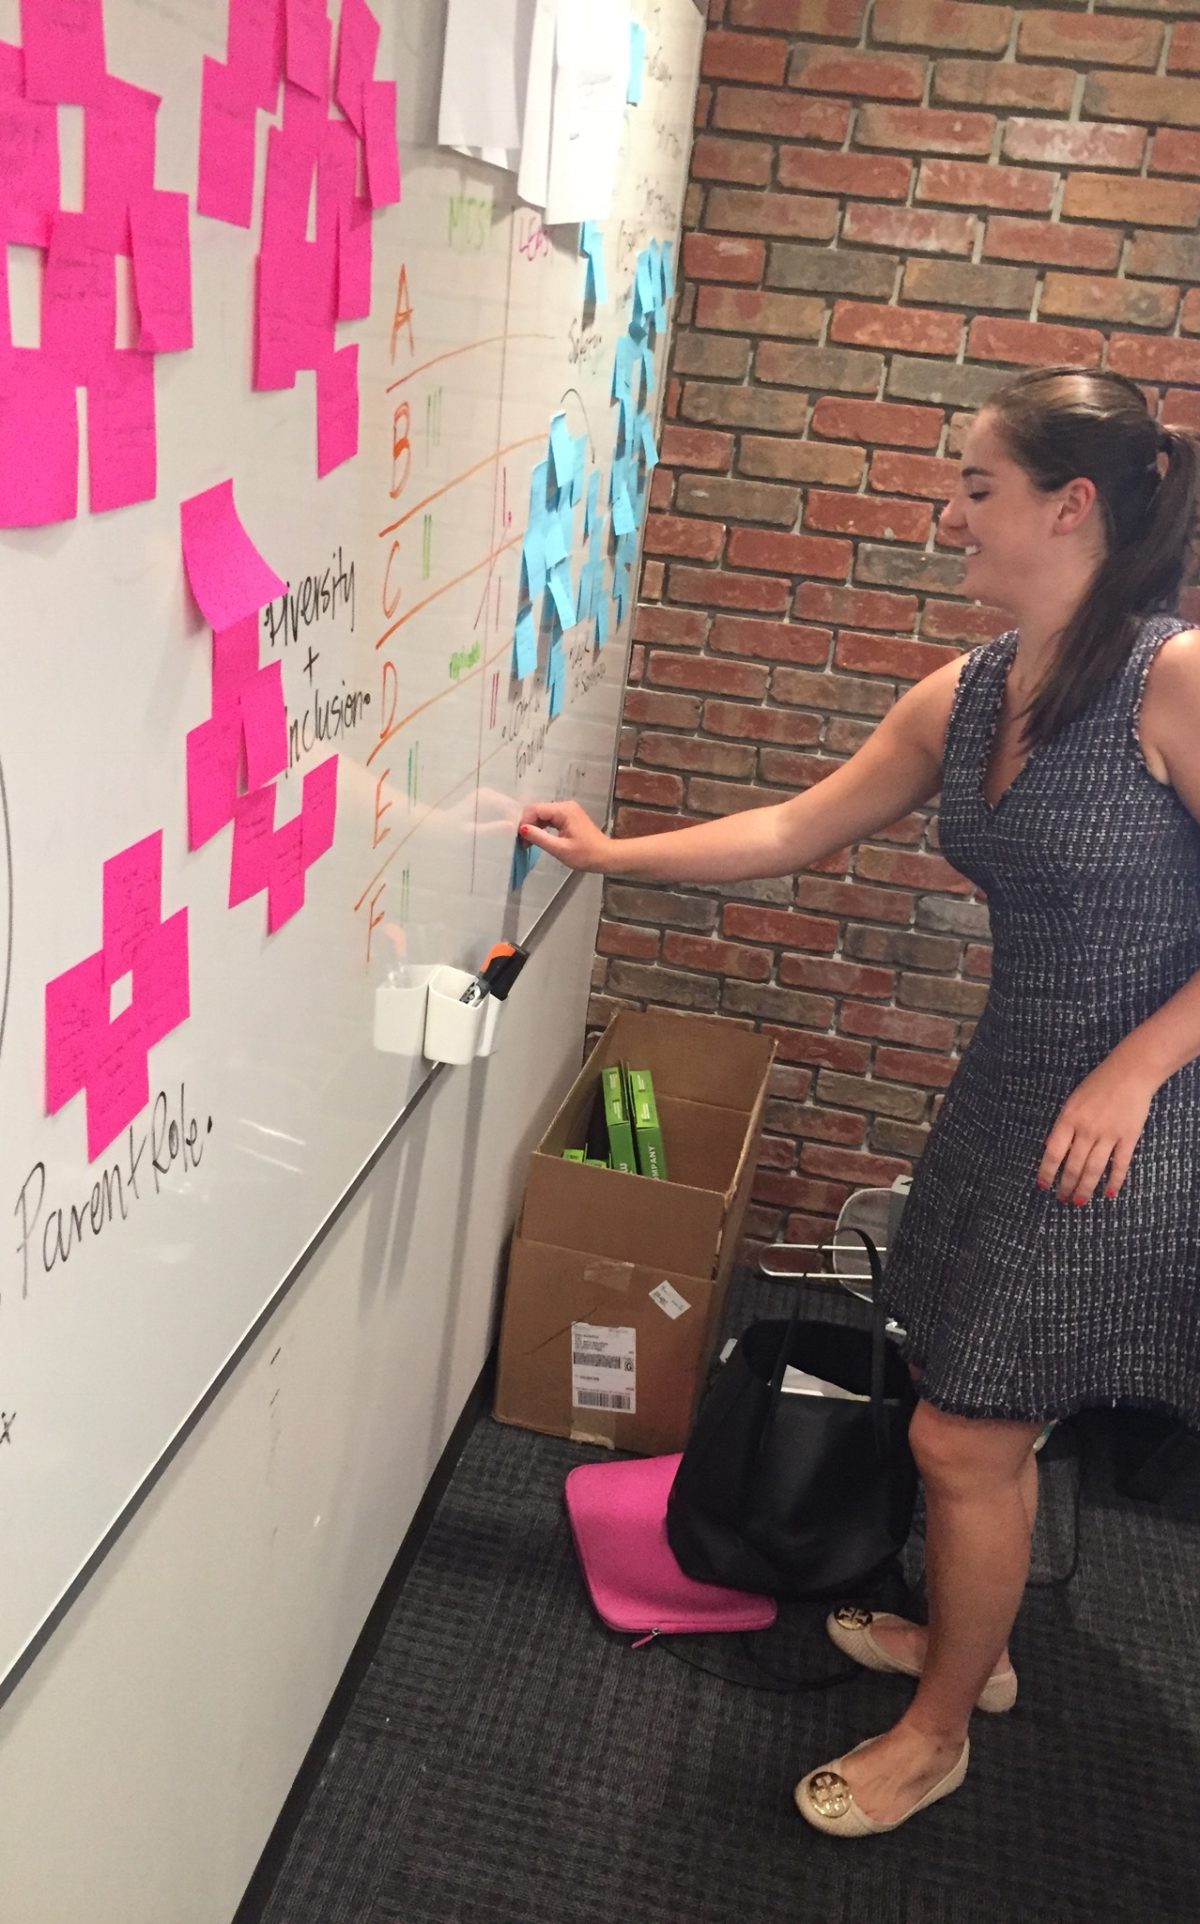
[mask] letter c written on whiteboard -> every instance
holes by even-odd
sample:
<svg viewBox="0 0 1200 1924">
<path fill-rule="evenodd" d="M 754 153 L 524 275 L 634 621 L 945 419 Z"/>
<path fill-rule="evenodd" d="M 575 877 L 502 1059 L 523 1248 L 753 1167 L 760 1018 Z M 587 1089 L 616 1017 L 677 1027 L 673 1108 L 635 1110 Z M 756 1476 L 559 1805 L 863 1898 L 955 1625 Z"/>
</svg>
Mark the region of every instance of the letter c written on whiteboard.
<svg viewBox="0 0 1200 1924">
<path fill-rule="evenodd" d="M 402 597 L 402 591 L 398 586 L 393 594 L 390 589 L 390 577 L 392 565 L 400 550 L 399 541 L 392 541 L 385 570 L 382 601 L 385 618 L 390 621 L 394 615 Z"/>
</svg>

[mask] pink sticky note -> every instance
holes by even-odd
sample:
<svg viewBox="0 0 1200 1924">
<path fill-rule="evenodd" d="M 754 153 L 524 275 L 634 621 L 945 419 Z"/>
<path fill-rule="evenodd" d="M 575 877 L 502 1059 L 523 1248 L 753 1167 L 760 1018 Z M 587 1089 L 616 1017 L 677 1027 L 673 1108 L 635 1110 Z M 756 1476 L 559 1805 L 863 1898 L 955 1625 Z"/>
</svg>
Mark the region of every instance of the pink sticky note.
<svg viewBox="0 0 1200 1924">
<path fill-rule="evenodd" d="M 359 134 L 363 135 L 363 88 L 373 74 L 374 59 L 380 35 L 380 25 L 363 0 L 343 0 L 339 31 L 335 93 L 337 101 Z"/>
<path fill-rule="evenodd" d="M 234 907 L 249 899 L 268 886 L 272 861 L 276 790 L 273 784 L 240 797 L 235 808 L 233 842 L 230 871 L 229 906 Z"/>
<path fill-rule="evenodd" d="M 269 130 L 262 214 L 261 245 L 263 253 L 269 253 L 277 246 L 304 243 L 316 155 L 307 142 L 292 137 L 280 127 Z"/>
<path fill-rule="evenodd" d="M 185 907 L 157 926 L 136 948 L 132 957 L 133 985 L 132 1007 L 143 1049 L 149 1049 L 190 1015 L 190 995 L 188 953 L 188 912 Z"/>
<path fill-rule="evenodd" d="M 232 480 L 226 480 L 180 504 L 181 534 L 185 566 L 194 597 L 213 630 L 229 628 L 286 590 L 284 582 L 272 571 L 253 544 L 240 521 L 234 502 Z"/>
<path fill-rule="evenodd" d="M 325 0 L 286 0 L 286 79 L 326 103 L 329 91 L 331 24 L 325 12 Z"/>
<path fill-rule="evenodd" d="M 107 986 L 131 967 L 136 947 L 161 924 L 161 894 L 163 834 L 161 829 L 104 862 L 103 868 L 103 937 L 104 979 Z"/>
<path fill-rule="evenodd" d="M 102 0 L 21 0 L 20 8 L 25 69 L 26 95 L 36 101 L 90 105 L 101 98 L 107 76 L 103 26 Z"/>
<path fill-rule="evenodd" d="M 158 95 L 108 76 L 101 98 L 86 111 L 84 132 L 85 206 L 95 238 L 114 251 L 130 253 L 129 209 L 131 200 L 154 189 L 156 117 L 161 100 Z"/>
<path fill-rule="evenodd" d="M 169 352 L 190 349 L 193 343 L 188 199 L 186 194 L 154 191 L 130 203 L 134 279 L 139 319 L 138 347 L 144 351 Z"/>
<path fill-rule="evenodd" d="M 305 867 L 303 857 L 303 831 L 302 816 L 298 815 L 277 830 L 274 837 L 273 856 L 268 882 L 268 933 L 274 933 L 303 906 L 305 895 Z"/>
<path fill-rule="evenodd" d="M 260 787 L 282 773 L 288 762 L 287 719 L 282 687 L 282 663 L 276 660 L 261 669 L 243 687 L 241 693 L 241 714 L 245 743 L 247 784 L 252 789 Z"/>
<path fill-rule="evenodd" d="M 255 163 L 256 124 L 254 107 L 232 80 L 228 69 L 207 56 L 203 64 L 197 211 L 205 216 L 248 228 L 252 218 Z"/>
<path fill-rule="evenodd" d="M 89 1161 L 94 1161 L 136 1118 L 149 1102 L 148 1056 L 139 1036 L 133 1009 L 129 1009 L 113 1024 L 91 1067 L 87 1088 L 87 1128 Z"/>
<path fill-rule="evenodd" d="M 96 229 L 86 214 L 59 212 L 54 217 L 42 288 L 41 344 L 43 351 L 58 359 L 75 382 L 82 382 L 115 351 L 115 256 L 102 242 Z"/>
<path fill-rule="evenodd" d="M 238 773 L 241 750 L 241 727 L 239 715 L 236 711 L 214 716 L 187 733 L 186 744 L 189 848 L 200 848 L 233 818 L 238 796 Z"/>
<path fill-rule="evenodd" d="M 228 21 L 227 64 L 235 82 L 248 101 L 266 111 L 275 111 L 283 70 L 284 48 L 284 0 L 229 0 Z"/>
<path fill-rule="evenodd" d="M 342 321 L 369 317 L 371 302 L 372 244 L 371 210 L 368 202 L 356 198 L 338 211 L 337 295 L 337 318 Z"/>
<path fill-rule="evenodd" d="M 255 389 L 292 387 L 297 368 L 315 368 L 331 351 L 334 329 L 336 259 L 320 242 L 279 242 L 261 255 L 257 264 Z"/>
<path fill-rule="evenodd" d="M 135 349 L 114 351 L 87 378 L 87 430 L 90 510 L 95 514 L 154 498 L 157 492 L 154 357 Z"/>
<path fill-rule="evenodd" d="M 332 845 L 335 831 L 338 757 L 335 753 L 305 775 L 303 786 L 302 821 L 302 848 L 304 868 L 312 866 Z"/>
<path fill-rule="evenodd" d="M 325 130 L 329 123 L 326 116 L 326 103 L 319 98 L 290 81 L 285 80 L 282 125 L 287 140 L 315 161 L 324 143 Z"/>
<path fill-rule="evenodd" d="M 24 58 L 21 48 L 5 42 L 0 42 L 0 94 L 25 95 Z"/>
<path fill-rule="evenodd" d="M 15 349 L 0 357 L 0 526 L 13 528 L 45 525 L 74 517 L 77 511 L 78 421 L 76 394 L 68 376 L 50 358 L 37 350 Z"/>
<path fill-rule="evenodd" d="M 256 611 L 244 616 L 227 629 L 215 631 L 212 640 L 212 705 L 214 716 L 233 712 L 239 717 L 242 686 L 258 672 L 258 620 Z"/>
<path fill-rule="evenodd" d="M 317 364 L 317 405 L 318 475 L 322 476 L 357 453 L 359 430 L 359 396 L 357 376 L 358 343 L 352 343 L 331 354 Z"/>
<path fill-rule="evenodd" d="M 360 146 L 356 135 L 347 122 L 340 118 L 326 120 L 318 162 L 317 191 L 317 236 L 327 244 L 336 244 L 338 211 L 342 205 L 349 205 L 357 190 Z"/>
<path fill-rule="evenodd" d="M 286 283 L 279 273 L 279 265 L 285 250 L 278 247 L 266 261 L 261 256 L 255 263 L 255 325 L 252 385 L 257 392 L 294 388 L 297 370 L 304 358 L 303 329 L 288 297 Z"/>
<path fill-rule="evenodd" d="M 11 241 L 47 247 L 60 193 L 59 153 L 56 110 L 51 106 L 36 104 L 6 90 L 0 90 L 0 181 L 4 182 L 0 202 L 0 241 Z"/>
<path fill-rule="evenodd" d="M 47 1113 L 54 1114 L 85 1086 L 99 1037 L 106 1031 L 109 1020 L 109 991 L 104 979 L 103 954 L 99 951 L 47 983 L 45 991 L 45 1101 Z"/>
<path fill-rule="evenodd" d="M 370 202 L 374 208 L 394 204 L 401 199 L 401 187 L 396 114 L 396 82 L 371 80 L 364 87 L 364 136 Z"/>
</svg>

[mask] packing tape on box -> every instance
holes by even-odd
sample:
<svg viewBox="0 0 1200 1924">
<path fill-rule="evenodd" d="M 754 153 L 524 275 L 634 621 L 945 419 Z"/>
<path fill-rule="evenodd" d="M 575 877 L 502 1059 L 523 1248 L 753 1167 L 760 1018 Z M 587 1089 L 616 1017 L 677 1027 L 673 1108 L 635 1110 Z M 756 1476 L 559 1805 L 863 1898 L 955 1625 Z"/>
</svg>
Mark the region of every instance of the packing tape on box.
<svg viewBox="0 0 1200 1924">
<path fill-rule="evenodd" d="M 599 1434 L 593 1430 L 581 1428 L 573 1425 L 570 1432 L 570 1438 L 572 1442 L 588 1446 L 597 1446 L 615 1450 L 615 1423 L 611 1430 Z M 590 1420 L 595 1421 L 594 1417 Z"/>
<path fill-rule="evenodd" d="M 585 1262 L 583 1269 L 583 1280 L 591 1285 L 620 1293 L 629 1293 L 636 1267 L 633 1263 L 607 1259 L 592 1258 Z"/>
</svg>

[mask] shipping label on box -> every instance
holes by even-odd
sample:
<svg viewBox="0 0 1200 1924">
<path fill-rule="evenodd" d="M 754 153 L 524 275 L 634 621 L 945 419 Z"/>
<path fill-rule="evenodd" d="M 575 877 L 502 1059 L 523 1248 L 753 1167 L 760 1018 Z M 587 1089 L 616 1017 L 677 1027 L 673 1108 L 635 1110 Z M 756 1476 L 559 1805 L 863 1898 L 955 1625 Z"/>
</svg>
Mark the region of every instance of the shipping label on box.
<svg viewBox="0 0 1200 1924">
<path fill-rule="evenodd" d="M 571 1327 L 572 1341 L 572 1405 L 576 1408 L 636 1414 L 636 1330 L 632 1327 L 597 1326 L 585 1323 L 573 1323 Z"/>
</svg>

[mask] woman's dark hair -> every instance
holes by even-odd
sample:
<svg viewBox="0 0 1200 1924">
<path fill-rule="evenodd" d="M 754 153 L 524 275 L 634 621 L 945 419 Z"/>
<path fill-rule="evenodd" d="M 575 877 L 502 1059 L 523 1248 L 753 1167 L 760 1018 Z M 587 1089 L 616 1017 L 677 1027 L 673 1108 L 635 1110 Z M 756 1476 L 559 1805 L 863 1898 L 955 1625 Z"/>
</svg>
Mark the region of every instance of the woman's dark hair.
<svg viewBox="0 0 1200 1924">
<path fill-rule="evenodd" d="M 1135 617 L 1153 611 L 1174 609 L 1191 561 L 1200 488 L 1200 453 L 1196 439 L 1186 431 L 1157 425 L 1137 384 L 1115 373 L 1059 366 L 1034 370 L 1005 383 L 984 405 L 1006 447 L 1036 487 L 1051 493 L 1084 476 L 1094 482 L 1107 536 L 1106 554 L 1079 607 L 1061 632 L 1054 660 L 1025 713 L 1025 739 L 1031 746 L 1053 735 L 1094 697 L 1126 659 L 1135 635 Z"/>
</svg>

